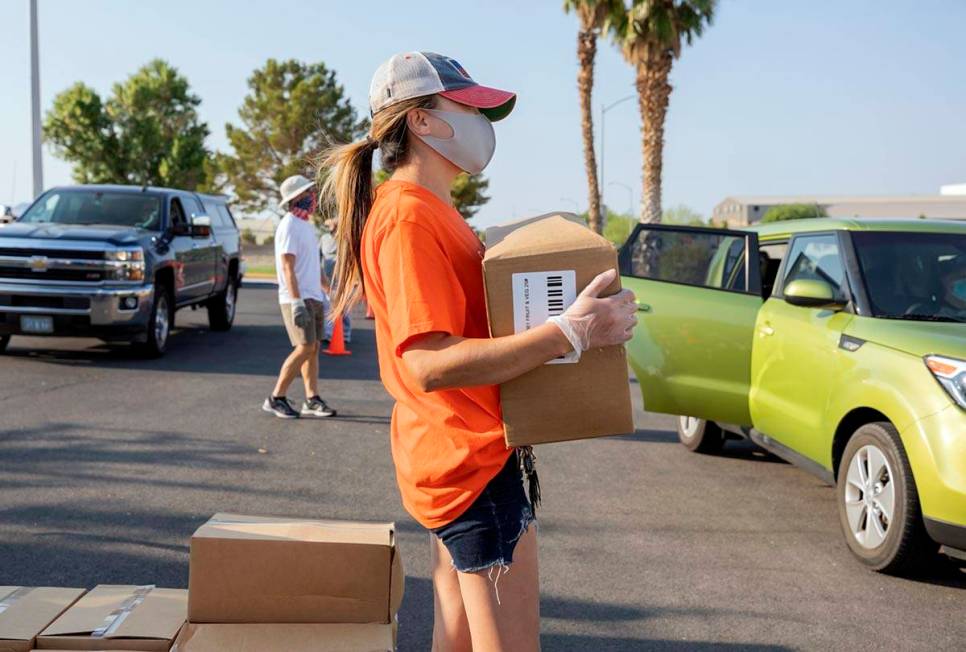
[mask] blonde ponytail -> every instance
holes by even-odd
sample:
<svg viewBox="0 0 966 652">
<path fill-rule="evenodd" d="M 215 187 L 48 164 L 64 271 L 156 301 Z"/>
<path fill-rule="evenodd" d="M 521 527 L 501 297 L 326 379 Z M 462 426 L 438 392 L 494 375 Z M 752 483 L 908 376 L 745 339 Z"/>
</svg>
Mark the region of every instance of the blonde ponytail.
<svg viewBox="0 0 966 652">
<path fill-rule="evenodd" d="M 435 103 L 435 95 L 400 102 L 384 108 L 373 116 L 370 132 L 365 139 L 329 148 L 319 159 L 316 179 L 322 206 L 336 209 L 336 224 L 337 258 L 333 281 L 336 289 L 333 304 L 333 313 L 337 316 L 345 313 L 358 301 L 363 290 L 361 262 L 361 249 L 363 229 L 373 202 L 373 152 L 380 148 L 382 167 L 391 172 L 405 160 L 408 150 L 408 138 L 405 115 L 414 108 L 431 108 Z"/>
</svg>

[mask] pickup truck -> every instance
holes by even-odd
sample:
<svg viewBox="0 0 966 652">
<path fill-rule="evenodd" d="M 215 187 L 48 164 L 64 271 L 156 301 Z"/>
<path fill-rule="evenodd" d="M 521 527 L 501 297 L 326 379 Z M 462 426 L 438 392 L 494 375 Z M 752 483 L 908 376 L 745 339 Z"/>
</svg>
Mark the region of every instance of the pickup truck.
<svg viewBox="0 0 966 652">
<path fill-rule="evenodd" d="M 108 341 L 132 342 L 145 356 L 159 356 L 165 353 L 178 308 L 205 306 L 212 330 L 230 330 L 234 319 L 238 289 L 242 279 L 239 232 L 224 197 L 166 188 L 113 185 L 82 185 L 50 189 L 37 198 L 16 222 L 0 225 L 0 352 L 4 351 L 13 335 L 89 336 Z"/>
<path fill-rule="evenodd" d="M 620 252 L 622 282 L 636 293 L 641 319 L 627 350 L 647 410 L 678 415 L 678 437 L 690 450 L 708 453 L 719 451 L 727 438 L 746 438 L 835 486 L 839 520 L 846 544 L 857 559 L 877 572 L 904 573 L 917 569 L 943 546 L 954 556 L 966 555 L 966 222 L 920 219 L 803 219 L 736 230 L 639 224 Z"/>
</svg>

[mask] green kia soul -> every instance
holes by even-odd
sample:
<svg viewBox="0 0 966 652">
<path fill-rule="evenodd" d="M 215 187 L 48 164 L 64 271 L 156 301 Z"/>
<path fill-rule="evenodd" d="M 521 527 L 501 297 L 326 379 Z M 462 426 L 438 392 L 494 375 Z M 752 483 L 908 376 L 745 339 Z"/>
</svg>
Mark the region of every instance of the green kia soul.
<svg viewBox="0 0 966 652">
<path fill-rule="evenodd" d="M 935 554 L 942 544 L 954 555 L 966 554 L 966 223 L 936 220 L 806 219 L 733 230 L 639 224 L 620 251 L 621 281 L 637 295 L 641 319 L 627 350 L 648 411 L 679 415 L 679 438 L 690 450 L 716 452 L 728 438 L 745 437 L 835 485 L 841 525 L 849 548 L 865 565 L 883 572 L 900 573 Z"/>
</svg>

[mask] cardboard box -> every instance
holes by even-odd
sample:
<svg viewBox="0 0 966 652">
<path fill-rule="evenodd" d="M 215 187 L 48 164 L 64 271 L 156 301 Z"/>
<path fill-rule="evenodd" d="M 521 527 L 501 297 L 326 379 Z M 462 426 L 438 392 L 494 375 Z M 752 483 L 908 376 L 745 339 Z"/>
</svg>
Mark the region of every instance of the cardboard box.
<svg viewBox="0 0 966 652">
<path fill-rule="evenodd" d="M 392 623 L 402 599 L 405 577 L 392 523 L 367 523 L 217 514 L 196 531 L 191 540 L 189 575 L 189 622 L 196 623 Z"/>
<path fill-rule="evenodd" d="M 33 648 L 36 636 L 85 593 L 85 589 L 73 588 L 0 586 L 0 652 L 27 652 Z"/>
<path fill-rule="evenodd" d="M 561 214 L 546 216 L 488 230 L 483 268 L 491 336 L 505 336 L 543 324 L 550 315 L 562 313 L 593 278 L 609 268 L 617 268 L 617 252 L 611 243 L 573 220 L 573 216 Z M 628 433 L 634 430 L 625 350 L 622 345 L 585 351 L 579 361 L 555 360 L 501 385 L 500 392 L 507 445 L 519 446 Z M 606 296 L 620 291 L 619 277 L 601 295 Z"/>
<path fill-rule="evenodd" d="M 167 589 L 150 586 L 114 585 L 98 585 L 68 609 L 38 636 L 36 647 L 43 650 L 129 650 L 143 652 L 167 652 L 185 621 L 187 613 L 187 592 L 180 589 Z"/>
<path fill-rule="evenodd" d="M 386 652 L 394 649 L 393 626 L 388 624 L 198 624 L 190 623 L 182 630 L 171 652 L 272 652 Z"/>
</svg>

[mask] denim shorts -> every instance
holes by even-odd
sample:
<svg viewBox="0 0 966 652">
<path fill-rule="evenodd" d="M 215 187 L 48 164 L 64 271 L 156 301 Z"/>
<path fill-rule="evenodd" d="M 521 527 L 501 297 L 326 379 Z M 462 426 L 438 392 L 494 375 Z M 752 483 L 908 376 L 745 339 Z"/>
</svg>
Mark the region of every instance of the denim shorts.
<svg viewBox="0 0 966 652">
<path fill-rule="evenodd" d="M 513 552 L 517 542 L 535 520 L 533 509 L 524 489 L 523 479 L 517 454 L 514 450 L 501 471 L 489 482 L 480 495 L 465 512 L 452 522 L 431 531 L 442 541 L 452 558 L 455 569 L 461 572 L 471 573 L 496 567 L 508 567 L 512 562 Z"/>
</svg>

